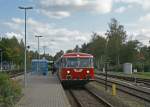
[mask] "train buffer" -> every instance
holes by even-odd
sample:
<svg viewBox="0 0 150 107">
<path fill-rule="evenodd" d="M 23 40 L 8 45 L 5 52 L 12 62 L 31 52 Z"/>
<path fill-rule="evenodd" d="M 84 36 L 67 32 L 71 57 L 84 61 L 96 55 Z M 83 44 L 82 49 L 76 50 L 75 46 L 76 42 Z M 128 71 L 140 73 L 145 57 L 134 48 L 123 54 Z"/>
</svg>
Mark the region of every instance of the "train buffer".
<svg viewBox="0 0 150 107">
<path fill-rule="evenodd" d="M 71 106 L 63 89 L 60 82 L 59 81 L 56 76 L 48 75 L 49 76 L 35 75 L 28 75 L 28 82 L 26 89 L 24 89 L 24 95 L 20 100 L 15 106 L 16 107 L 71 107 Z"/>
</svg>

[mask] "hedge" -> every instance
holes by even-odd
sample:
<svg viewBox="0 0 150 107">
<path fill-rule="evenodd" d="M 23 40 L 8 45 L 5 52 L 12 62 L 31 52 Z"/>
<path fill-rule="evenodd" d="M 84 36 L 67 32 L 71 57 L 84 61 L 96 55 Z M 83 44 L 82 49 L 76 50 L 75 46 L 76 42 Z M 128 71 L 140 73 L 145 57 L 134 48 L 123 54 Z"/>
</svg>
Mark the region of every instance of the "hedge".
<svg viewBox="0 0 150 107">
<path fill-rule="evenodd" d="M 3 73 L 0 73 L 0 106 L 9 107 L 13 107 L 16 101 L 21 95 L 21 87 L 17 81 L 10 79 L 8 75 Z"/>
</svg>

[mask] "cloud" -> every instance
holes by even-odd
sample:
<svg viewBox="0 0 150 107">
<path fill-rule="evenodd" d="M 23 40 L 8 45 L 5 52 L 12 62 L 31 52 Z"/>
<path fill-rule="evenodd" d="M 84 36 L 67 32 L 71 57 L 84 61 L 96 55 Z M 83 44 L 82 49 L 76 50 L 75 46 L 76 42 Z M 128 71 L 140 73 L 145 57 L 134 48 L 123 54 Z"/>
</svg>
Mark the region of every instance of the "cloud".
<svg viewBox="0 0 150 107">
<path fill-rule="evenodd" d="M 16 37 L 19 41 L 24 38 L 23 37 L 20 33 L 10 32 L 6 32 L 5 34 L 7 38 L 12 38 L 13 36 Z"/>
<path fill-rule="evenodd" d="M 59 11 L 55 12 L 47 11 L 43 9 L 42 11 L 41 9 L 41 13 L 49 17 L 50 18 L 61 19 L 67 17 L 71 16 L 70 15 L 70 13 L 66 11 Z"/>
<path fill-rule="evenodd" d="M 128 4 L 130 5 L 125 6 L 121 6 L 118 8 L 114 9 L 114 12 L 117 13 L 123 13 L 128 10 L 130 9 L 130 11 L 133 6 L 133 5 Z"/>
<path fill-rule="evenodd" d="M 59 19 L 63 18 L 68 17 L 74 12 L 86 11 L 87 12 L 96 13 L 105 14 L 111 12 L 112 6 L 112 0 L 39 0 L 35 3 L 37 4 L 37 8 L 39 9 L 39 12 L 49 17 L 50 18 L 54 18 Z"/>
<path fill-rule="evenodd" d="M 88 2 L 85 0 L 43 0 L 41 1 L 42 0 L 38 1 L 40 2 L 40 4 L 47 7 L 56 5 L 59 6 L 80 6 L 85 4 Z"/>
<path fill-rule="evenodd" d="M 46 46 L 47 46 L 47 52 L 54 55 L 54 54 L 60 50 L 65 50 L 74 48 L 76 44 L 80 45 L 84 43 L 85 42 L 87 43 L 90 39 L 90 33 L 85 32 L 81 32 L 77 30 L 70 30 L 66 28 L 57 28 L 53 26 L 53 24 L 37 21 L 31 18 L 29 18 L 28 20 L 27 18 L 27 23 L 28 27 L 27 32 L 27 45 L 30 45 L 31 47 L 31 49 L 36 50 L 37 48 L 37 38 L 35 38 L 35 35 L 41 35 L 44 37 L 40 38 L 40 43 L 41 51 L 42 53 L 43 48 L 41 47 Z M 9 22 L 6 22 L 10 24 L 4 24 L 13 30 L 13 33 L 7 33 L 8 37 L 11 37 L 12 35 L 16 35 L 17 38 L 23 38 L 22 33 L 24 36 L 24 30 L 21 26 L 25 25 L 21 22 L 25 19 L 15 18 L 11 18 L 13 19 Z M 11 25 L 17 25 L 17 28 L 15 28 Z"/>
<path fill-rule="evenodd" d="M 128 40 L 137 40 L 141 42 L 145 45 L 149 45 L 150 35 L 149 36 L 150 32 L 150 28 L 141 28 L 139 29 L 135 29 L 134 32 L 128 32 L 126 33 L 130 36 L 128 36 Z"/>
<path fill-rule="evenodd" d="M 150 21 L 150 13 L 146 14 L 145 16 L 141 16 L 139 19 L 140 22 L 143 22 Z"/>
<path fill-rule="evenodd" d="M 133 5 L 136 5 L 134 4 L 138 5 L 143 6 L 141 7 L 145 10 L 149 10 L 150 8 L 150 0 L 115 0 L 115 2 L 119 3 L 117 2 L 125 3 Z"/>
<path fill-rule="evenodd" d="M 86 9 L 89 10 L 93 11 L 97 13 L 100 13 L 105 14 L 111 12 L 112 6 L 112 0 L 88 0 L 88 2 L 86 6 L 84 6 L 88 8 Z"/>
<path fill-rule="evenodd" d="M 120 7 L 115 10 L 113 10 L 117 13 L 124 13 L 122 12 L 126 11 L 127 8 L 122 6 L 123 7 Z"/>
<path fill-rule="evenodd" d="M 74 12 L 79 12 L 83 11 L 91 13 L 106 14 L 112 12 L 113 3 L 114 4 L 116 4 L 120 3 L 124 4 L 128 4 L 128 7 L 122 6 L 114 10 L 114 12 L 118 13 L 122 13 L 132 6 L 137 5 L 141 7 L 145 10 L 149 10 L 150 8 L 150 0 L 37 0 L 36 2 L 36 6 L 39 10 L 39 12 L 49 17 L 49 18 L 53 18 L 60 19 L 68 17 Z"/>
<path fill-rule="evenodd" d="M 24 24 L 24 20 L 22 20 L 18 18 L 13 18 L 12 17 L 11 22 L 4 22 L 3 24 L 10 27 L 11 28 L 16 30 L 21 28 L 20 27 L 19 25 L 21 24 Z"/>
</svg>

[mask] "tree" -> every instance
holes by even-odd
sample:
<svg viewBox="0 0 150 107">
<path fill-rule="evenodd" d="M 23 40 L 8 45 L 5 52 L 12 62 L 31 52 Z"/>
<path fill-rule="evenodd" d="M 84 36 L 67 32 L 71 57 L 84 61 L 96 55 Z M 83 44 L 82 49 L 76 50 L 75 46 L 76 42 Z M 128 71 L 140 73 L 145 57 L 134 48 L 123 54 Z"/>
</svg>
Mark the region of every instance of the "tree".
<svg viewBox="0 0 150 107">
<path fill-rule="evenodd" d="M 57 52 L 55 56 L 54 55 L 54 60 L 56 60 L 61 57 L 64 53 L 64 51 L 60 50 L 62 51 Z"/>
<path fill-rule="evenodd" d="M 70 49 L 65 52 L 67 53 L 72 53 L 74 51 Z"/>
<path fill-rule="evenodd" d="M 80 52 L 80 49 L 78 45 L 76 45 L 76 47 L 72 50 L 75 52 Z"/>
<path fill-rule="evenodd" d="M 20 42 L 19 42 L 16 37 L 13 36 L 12 38 L 2 38 L 0 42 L 0 48 L 3 49 L 3 61 L 9 62 L 13 62 L 16 67 L 20 69 L 23 69 L 24 59 L 24 51 L 25 47 L 22 39 Z M 27 55 L 27 61 L 29 61 L 29 57 Z M 34 52 L 33 52 L 34 54 L 36 53 Z M 28 54 L 28 51 L 27 52 Z"/>
<path fill-rule="evenodd" d="M 98 34 L 93 32 L 91 36 L 92 36 L 92 38 L 90 42 L 86 44 L 85 43 L 82 45 L 80 51 L 81 49 L 81 53 L 82 52 L 88 53 L 94 55 L 95 59 L 95 63 L 98 68 L 99 68 L 99 67 L 104 65 L 104 62 L 106 58 L 105 52 L 106 48 L 106 39 L 102 36 Z"/>
<path fill-rule="evenodd" d="M 140 42 L 137 40 L 132 40 L 128 41 L 126 40 L 127 36 L 125 29 L 124 31 L 124 26 L 120 24 L 117 20 L 113 18 L 108 25 L 109 29 L 108 29 L 105 34 L 106 38 L 102 35 L 97 34 L 99 33 L 93 32 L 91 36 L 92 37 L 90 41 L 81 45 L 80 52 L 88 53 L 94 55 L 95 60 L 94 64 L 99 68 L 99 64 L 101 68 L 102 67 L 104 66 L 105 62 L 110 62 L 111 66 L 111 70 L 112 69 L 120 71 L 121 64 L 128 62 L 133 63 L 133 67 L 136 68 L 138 68 L 141 72 L 141 70 L 145 69 L 145 71 L 150 71 L 150 46 L 145 46 Z M 63 51 L 59 51 L 55 56 L 55 60 L 63 54 Z M 67 52 L 71 52 L 76 49 L 77 49 L 77 45 L 75 48 L 67 51 Z"/>
<path fill-rule="evenodd" d="M 109 51 L 108 53 L 111 59 L 113 60 L 114 64 L 118 64 L 119 66 L 120 62 L 120 58 L 119 60 L 120 55 L 120 51 L 122 47 L 123 43 L 125 43 L 126 38 L 127 34 L 126 36 L 126 31 L 124 30 L 124 26 L 119 24 L 119 22 L 115 19 L 113 18 L 109 24 L 109 30 L 107 30 L 106 34 L 108 41 L 108 46 L 107 46 Z"/>
<path fill-rule="evenodd" d="M 123 44 L 121 49 L 120 52 L 120 61 L 121 63 L 128 62 L 133 63 L 137 61 L 137 56 L 138 52 L 137 49 L 139 48 L 138 45 L 140 42 L 136 40 L 132 41 L 129 41 L 125 43 L 127 44 Z"/>
</svg>

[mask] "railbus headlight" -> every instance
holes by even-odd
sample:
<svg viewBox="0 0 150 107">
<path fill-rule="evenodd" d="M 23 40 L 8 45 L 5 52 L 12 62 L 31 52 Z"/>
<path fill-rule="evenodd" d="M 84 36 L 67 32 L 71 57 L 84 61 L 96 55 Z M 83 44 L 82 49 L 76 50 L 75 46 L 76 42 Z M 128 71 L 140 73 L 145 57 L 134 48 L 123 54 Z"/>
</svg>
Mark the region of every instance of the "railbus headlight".
<svg viewBox="0 0 150 107">
<path fill-rule="evenodd" d="M 89 70 L 86 71 L 89 75 L 90 71 Z"/>
<path fill-rule="evenodd" d="M 67 73 L 69 74 L 70 72 L 68 69 Z"/>
</svg>

